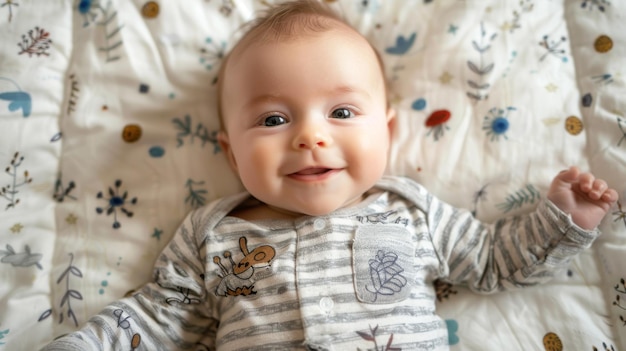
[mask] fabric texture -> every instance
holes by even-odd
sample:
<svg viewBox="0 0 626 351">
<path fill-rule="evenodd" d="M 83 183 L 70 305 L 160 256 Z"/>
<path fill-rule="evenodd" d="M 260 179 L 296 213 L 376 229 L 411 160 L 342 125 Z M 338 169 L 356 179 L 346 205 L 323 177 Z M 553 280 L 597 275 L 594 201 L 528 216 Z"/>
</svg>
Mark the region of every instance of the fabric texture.
<svg viewBox="0 0 626 351">
<path fill-rule="evenodd" d="M 130 0 L 0 0 L 0 281 L 0 350 L 37 350 L 55 337 L 76 331 L 105 306 L 151 280 L 155 261 L 190 211 L 242 190 L 217 143 L 218 120 L 215 105 L 216 74 L 224 57 L 242 34 L 241 27 L 275 0 L 196 0 L 174 1 Z M 529 213 L 539 206 L 554 175 L 571 164 L 593 172 L 619 191 L 620 199 L 599 227 L 603 234 L 546 285 L 481 297 L 460 286 L 438 285 L 437 311 L 445 321 L 452 350 L 543 350 L 545 342 L 569 350 L 626 349 L 626 289 L 624 285 L 626 261 L 626 117 L 624 71 L 626 64 L 626 2 L 614 0 L 388 0 L 325 0 L 370 40 L 381 55 L 389 82 L 389 98 L 398 115 L 388 174 L 413 178 L 444 202 L 470 210 L 475 217 L 490 224 L 505 216 Z"/>
</svg>

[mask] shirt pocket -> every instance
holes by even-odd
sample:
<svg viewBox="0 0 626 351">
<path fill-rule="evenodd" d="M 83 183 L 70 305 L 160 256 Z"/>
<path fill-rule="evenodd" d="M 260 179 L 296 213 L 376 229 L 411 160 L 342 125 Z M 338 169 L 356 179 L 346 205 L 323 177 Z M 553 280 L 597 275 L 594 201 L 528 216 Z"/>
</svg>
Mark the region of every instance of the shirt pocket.
<svg viewBox="0 0 626 351">
<path fill-rule="evenodd" d="M 363 303 L 380 304 L 396 303 L 405 300 L 410 294 L 412 285 L 415 278 L 415 267 L 414 263 L 415 245 L 410 232 L 404 227 L 396 225 L 365 225 L 357 227 L 353 249 L 353 271 L 357 298 Z"/>
</svg>

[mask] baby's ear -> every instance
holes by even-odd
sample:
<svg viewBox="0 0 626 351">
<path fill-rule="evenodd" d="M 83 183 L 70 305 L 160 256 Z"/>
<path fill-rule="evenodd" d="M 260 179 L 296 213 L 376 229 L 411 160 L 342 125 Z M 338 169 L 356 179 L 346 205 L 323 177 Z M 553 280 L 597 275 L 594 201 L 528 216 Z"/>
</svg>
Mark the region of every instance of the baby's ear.
<svg viewBox="0 0 626 351">
<path fill-rule="evenodd" d="M 390 107 L 387 110 L 387 121 L 389 122 L 393 122 L 394 119 L 395 121 L 396 115 L 396 111 L 394 108 Z"/>
<path fill-rule="evenodd" d="M 217 136 L 217 140 L 227 159 L 232 170 L 236 173 L 238 173 L 237 163 L 232 152 L 232 149 L 230 145 L 229 137 L 225 131 L 220 131 Z"/>
<path fill-rule="evenodd" d="M 389 107 L 387 111 L 387 121 L 388 129 L 390 134 L 390 138 L 394 138 L 393 137 L 395 133 L 396 117 L 396 112 L 394 108 Z"/>
</svg>

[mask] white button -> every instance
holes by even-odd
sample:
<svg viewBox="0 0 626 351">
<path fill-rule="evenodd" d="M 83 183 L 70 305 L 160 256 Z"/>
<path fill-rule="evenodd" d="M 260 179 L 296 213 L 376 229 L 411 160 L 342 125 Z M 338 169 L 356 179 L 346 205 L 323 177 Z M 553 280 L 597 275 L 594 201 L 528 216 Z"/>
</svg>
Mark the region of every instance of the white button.
<svg viewBox="0 0 626 351">
<path fill-rule="evenodd" d="M 322 219 L 316 219 L 314 222 L 314 229 L 319 230 L 323 229 L 325 226 L 325 221 Z"/>
<path fill-rule="evenodd" d="M 320 299 L 319 305 L 322 312 L 326 313 L 330 313 L 332 310 L 334 306 L 334 301 L 329 297 L 324 297 Z"/>
</svg>

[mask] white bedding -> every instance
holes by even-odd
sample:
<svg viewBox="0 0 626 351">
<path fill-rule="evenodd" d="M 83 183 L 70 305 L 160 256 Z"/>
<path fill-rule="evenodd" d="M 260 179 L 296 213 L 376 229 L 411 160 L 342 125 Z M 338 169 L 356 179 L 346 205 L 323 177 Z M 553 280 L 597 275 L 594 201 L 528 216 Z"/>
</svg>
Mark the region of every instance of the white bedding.
<svg viewBox="0 0 626 351">
<path fill-rule="evenodd" d="M 215 79 L 222 58 L 240 36 L 239 27 L 272 1 L 244 0 L 129 1 L 125 0 L 60 1 L 0 0 L 0 257 L 0 350 L 35 350 L 56 336 L 73 331 L 104 306 L 151 278 L 152 263 L 188 210 L 241 189 L 228 167 L 216 142 Z M 487 296 L 475 296 L 462 287 L 441 286 L 439 310 L 449 323 L 451 350 L 626 350 L 626 124 L 624 68 L 626 64 L 626 2 L 604 0 L 328 0 L 381 51 L 390 81 L 391 99 L 399 119 L 389 172 L 414 178 L 449 203 L 473 210 L 477 217 L 490 222 L 502 216 L 532 211 L 556 172 L 573 164 L 606 179 L 622 197 L 602 223 L 603 236 L 549 285 Z"/>
</svg>

